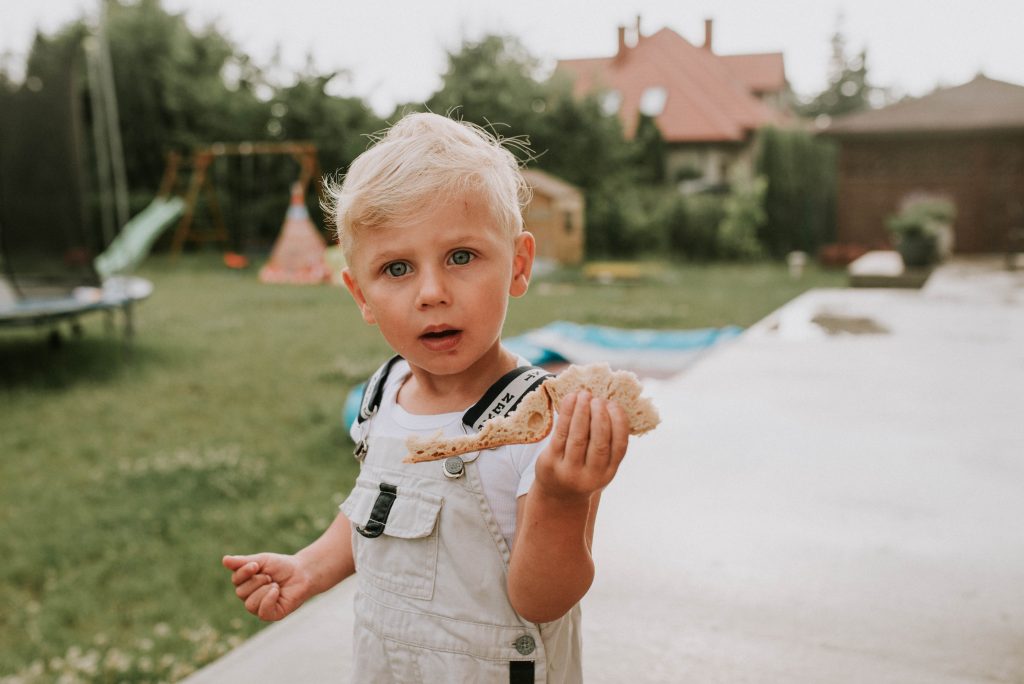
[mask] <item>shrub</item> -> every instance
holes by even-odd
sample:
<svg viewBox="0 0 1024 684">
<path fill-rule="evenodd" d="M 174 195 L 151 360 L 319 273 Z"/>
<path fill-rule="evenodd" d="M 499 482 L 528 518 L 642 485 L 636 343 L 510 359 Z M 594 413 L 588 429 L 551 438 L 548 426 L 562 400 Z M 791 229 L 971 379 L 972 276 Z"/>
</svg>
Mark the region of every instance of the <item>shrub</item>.
<svg viewBox="0 0 1024 684">
<path fill-rule="evenodd" d="M 899 212 L 888 217 L 887 226 L 907 266 L 926 266 L 948 255 L 952 249 L 952 222 L 955 216 L 955 206 L 949 199 L 934 197 L 922 197 L 905 203 Z"/>
<path fill-rule="evenodd" d="M 724 199 L 724 215 L 718 227 L 718 256 L 727 259 L 750 259 L 762 256 L 765 251 L 757 238 L 758 231 L 765 222 L 764 197 L 767 184 L 765 178 L 759 177 L 748 182 L 737 183 L 732 192 Z"/>
<path fill-rule="evenodd" d="M 676 256 L 701 261 L 713 260 L 719 256 L 718 235 L 719 227 L 725 215 L 724 203 L 721 197 L 710 195 L 677 196 L 665 216 L 665 227 L 669 251 Z"/>
<path fill-rule="evenodd" d="M 815 254 L 821 245 L 834 240 L 835 225 L 836 171 L 836 154 L 834 145 L 803 130 L 783 130 L 769 127 L 759 131 L 757 173 L 768 181 L 764 201 L 766 219 L 758 233 L 759 240 L 771 255 L 780 257 L 795 249 Z"/>
</svg>

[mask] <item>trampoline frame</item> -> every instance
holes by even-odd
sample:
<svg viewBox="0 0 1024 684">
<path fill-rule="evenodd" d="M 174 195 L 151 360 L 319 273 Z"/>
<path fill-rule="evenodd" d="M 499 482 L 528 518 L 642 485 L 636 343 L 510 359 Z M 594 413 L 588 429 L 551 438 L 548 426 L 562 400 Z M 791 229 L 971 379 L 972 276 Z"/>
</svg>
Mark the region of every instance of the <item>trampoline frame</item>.
<svg viewBox="0 0 1024 684">
<path fill-rule="evenodd" d="M 153 290 L 152 282 L 136 276 L 117 276 L 106 279 L 102 287 L 76 287 L 65 297 L 36 297 L 20 298 L 5 304 L 0 304 L 0 328 L 34 326 L 39 327 L 49 325 L 52 329 L 61 322 L 70 319 L 74 328 L 79 329 L 78 318 L 91 312 L 106 311 L 109 315 L 120 308 L 124 318 L 124 336 L 130 339 L 134 334 L 133 304 L 149 297 Z"/>
</svg>

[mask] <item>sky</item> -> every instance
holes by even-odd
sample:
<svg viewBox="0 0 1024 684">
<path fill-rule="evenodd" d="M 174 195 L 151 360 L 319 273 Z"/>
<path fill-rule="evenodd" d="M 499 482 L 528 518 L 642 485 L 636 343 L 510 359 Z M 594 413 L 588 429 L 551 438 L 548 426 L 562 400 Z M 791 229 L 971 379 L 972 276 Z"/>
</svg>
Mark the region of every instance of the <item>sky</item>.
<svg viewBox="0 0 1024 684">
<path fill-rule="evenodd" d="M 798 95 L 811 95 L 826 87 L 831 34 L 840 26 L 851 53 L 867 49 L 869 78 L 874 85 L 891 88 L 898 95 L 923 95 L 938 86 L 958 85 L 982 72 L 989 77 L 1024 85 L 1024 0 L 796 0 L 643 0 L 608 2 L 593 0 L 360 0 L 162 0 L 169 11 L 182 12 L 196 29 L 211 21 L 260 64 L 267 64 L 277 48 L 286 67 L 301 68 L 310 53 L 319 71 L 346 70 L 349 75 L 332 83 L 332 93 L 361 97 L 382 115 L 390 114 L 396 104 L 424 100 L 439 87 L 448 52 L 492 32 L 515 35 L 550 70 L 557 59 L 608 56 L 616 50 L 618 24 L 634 26 L 639 15 L 643 35 L 668 26 L 695 44 L 703 44 L 705 18 L 714 19 L 712 48 L 721 54 L 783 51 L 788 79 Z M 36 27 L 48 32 L 84 14 L 95 17 L 100 0 L 0 0 L 0 55 L 17 64 L 27 51 Z"/>
</svg>

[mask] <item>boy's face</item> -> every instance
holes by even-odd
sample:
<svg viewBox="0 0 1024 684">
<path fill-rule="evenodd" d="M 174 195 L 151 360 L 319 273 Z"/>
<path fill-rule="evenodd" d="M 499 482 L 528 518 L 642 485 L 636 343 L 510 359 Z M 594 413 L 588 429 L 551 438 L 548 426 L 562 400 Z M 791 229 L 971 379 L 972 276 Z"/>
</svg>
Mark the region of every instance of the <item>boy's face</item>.
<svg viewBox="0 0 1024 684">
<path fill-rule="evenodd" d="M 524 232 L 511 240 L 479 202 L 458 201 L 440 204 L 410 221 L 369 230 L 355 238 L 344 280 L 368 323 L 378 325 L 390 346 L 413 366 L 437 375 L 459 374 L 498 347 L 509 295 L 520 296 L 526 292 L 534 254 L 533 236 Z"/>
</svg>

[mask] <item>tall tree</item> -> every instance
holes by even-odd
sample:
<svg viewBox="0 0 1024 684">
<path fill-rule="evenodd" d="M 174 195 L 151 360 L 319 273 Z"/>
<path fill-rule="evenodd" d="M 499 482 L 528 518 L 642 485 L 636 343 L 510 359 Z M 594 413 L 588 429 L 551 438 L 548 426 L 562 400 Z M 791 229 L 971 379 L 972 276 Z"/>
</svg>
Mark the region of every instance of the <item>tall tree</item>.
<svg viewBox="0 0 1024 684">
<path fill-rule="evenodd" d="M 759 131 L 758 157 L 756 164 L 757 174 L 768 181 L 763 203 L 767 219 L 760 227 L 758 238 L 771 255 L 781 257 L 792 250 L 801 250 L 814 254 L 824 244 L 834 239 L 834 220 L 836 185 L 836 151 L 834 143 L 800 129 L 780 129 L 769 127 Z"/>
<path fill-rule="evenodd" d="M 527 128 L 542 111 L 545 98 L 544 88 L 535 77 L 540 63 L 529 53 L 518 39 L 510 36 L 489 35 L 477 42 L 465 42 L 457 52 L 449 52 L 447 69 L 442 78 L 442 86 L 426 103 L 430 110 L 441 113 L 457 110 L 460 116 L 472 121 L 500 121 Z"/>
<path fill-rule="evenodd" d="M 634 147 L 635 163 L 639 181 L 651 184 L 663 184 L 666 180 L 665 168 L 667 151 L 665 142 L 654 118 L 641 113 L 634 138 Z"/>
<path fill-rule="evenodd" d="M 603 252 L 611 251 L 620 235 L 625 234 L 623 213 L 617 205 L 624 189 L 633 186 L 649 164 L 648 155 L 638 152 L 638 144 L 624 140 L 621 125 L 616 115 L 604 113 L 595 96 L 578 99 L 573 97 L 571 83 L 558 73 L 547 79 L 541 78 L 539 62 L 513 37 L 491 35 L 477 42 L 466 42 L 459 51 L 450 53 L 441 88 L 425 104 L 430 110 L 441 113 L 453 111 L 462 118 L 484 126 L 493 126 L 496 132 L 506 137 L 527 136 L 534 154 L 529 166 L 547 171 L 581 187 L 587 196 L 587 249 Z"/>
<path fill-rule="evenodd" d="M 229 87 L 224 78 L 229 64 L 249 64 L 237 48 L 213 25 L 193 33 L 182 15 L 169 13 L 158 0 L 142 0 L 129 4 L 108 0 L 108 34 L 121 121 L 129 175 L 134 184 L 149 192 L 155 190 L 163 169 L 165 152 L 172 148 L 185 149 L 218 140 L 240 140 L 266 137 L 265 129 L 270 106 L 255 95 L 259 77 L 250 71 Z"/>
<path fill-rule="evenodd" d="M 382 129 L 385 124 L 360 98 L 334 96 L 327 92 L 328 85 L 336 79 L 344 78 L 346 74 L 339 72 L 319 73 L 310 62 L 302 73 L 297 74 L 294 83 L 277 89 L 271 104 L 271 115 L 274 119 L 273 133 L 276 138 L 310 140 L 317 142 L 321 163 L 327 171 L 347 167 L 356 156 L 365 150 L 369 141 L 365 135 Z"/>
<path fill-rule="evenodd" d="M 633 158 L 616 116 L 603 113 L 594 98 L 578 100 L 572 96 L 571 85 L 558 75 L 548 79 L 541 79 L 539 63 L 515 37 L 490 35 L 477 42 L 466 42 L 459 51 L 450 53 L 447 70 L 443 76 L 441 88 L 424 103 L 432 111 L 443 113 L 451 111 L 461 118 L 485 126 L 493 126 L 496 132 L 506 137 L 527 136 L 536 157 L 530 164 L 547 170 L 587 189 L 593 188 L 606 178 L 630 167 Z"/>
<path fill-rule="evenodd" d="M 848 53 L 847 40 L 839 26 L 831 38 L 831 54 L 828 67 L 828 84 L 826 88 L 797 109 L 806 117 L 813 118 L 823 115 L 834 117 L 870 108 L 873 99 L 881 90 L 871 85 L 868 78 L 867 50 L 863 49 L 853 56 Z"/>
<path fill-rule="evenodd" d="M 347 165 L 367 145 L 363 135 L 380 129 L 384 124 L 360 99 L 335 97 L 326 92 L 327 84 L 339 74 L 318 72 L 311 62 L 292 79 L 282 67 L 275 70 L 257 65 L 213 24 L 195 31 L 181 14 L 170 13 L 159 0 L 105 0 L 106 32 L 113 64 L 113 72 L 133 214 L 150 201 L 162 177 L 167 150 L 186 151 L 215 142 L 237 142 L 297 138 L 313 140 L 320 150 L 321 167 L 328 172 Z M 275 236 L 295 170 L 282 160 L 233 159 L 216 161 L 214 169 L 224 213 L 247 214 L 265 238 Z M 87 40 L 95 40 L 96 31 L 84 17 L 69 24 L 51 36 L 38 35 L 25 65 L 27 78 L 42 82 L 62 63 L 59 57 L 68 50 L 81 52 Z M 93 117 L 87 93 L 82 92 L 83 116 Z M 4 67 L 0 71 L 0 87 L 12 80 Z M 83 130 L 90 130 L 88 117 L 83 123 Z M 85 84 L 84 67 L 79 82 Z"/>
</svg>

